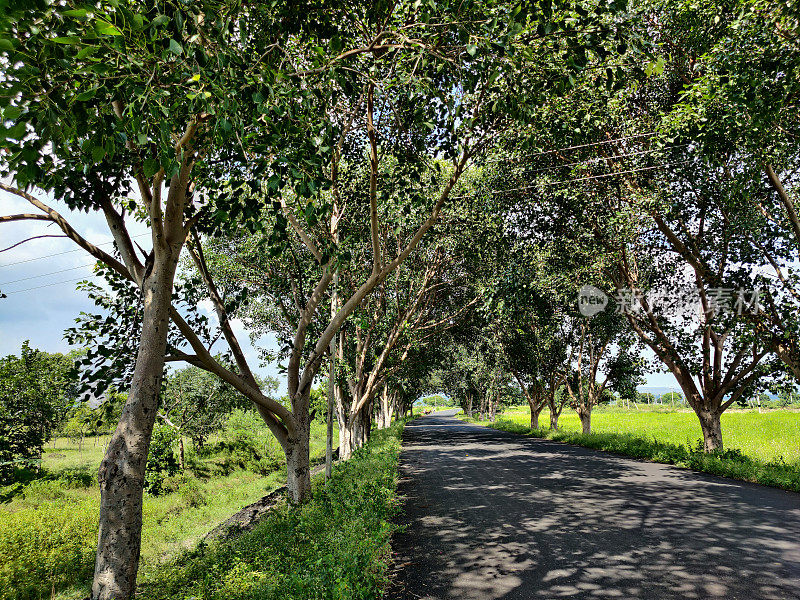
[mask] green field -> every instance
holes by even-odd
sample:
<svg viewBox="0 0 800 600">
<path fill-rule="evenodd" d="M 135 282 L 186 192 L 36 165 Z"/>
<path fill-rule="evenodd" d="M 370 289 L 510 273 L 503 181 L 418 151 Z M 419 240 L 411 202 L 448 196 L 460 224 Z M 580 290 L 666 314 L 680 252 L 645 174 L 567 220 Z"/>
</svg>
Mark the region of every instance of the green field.
<svg viewBox="0 0 800 600">
<path fill-rule="evenodd" d="M 45 446 L 42 462 L 43 477 L 6 491 L 10 498 L 0 505 L 0 600 L 40 598 L 46 586 L 46 596 L 64 600 L 84 598 L 93 567 L 96 542 L 100 495 L 96 480 L 108 435 L 79 441 L 63 438 L 54 439 Z M 174 491 L 158 496 L 145 495 L 140 570 L 144 574 L 175 558 L 179 553 L 193 548 L 204 535 L 234 513 L 285 483 L 285 471 L 281 469 L 264 476 L 240 468 L 224 475 L 213 469 L 219 458 L 213 456 L 206 459 L 196 459 L 184 475 L 175 476 Z M 315 422 L 312 426 L 311 460 L 318 462 L 325 456 L 325 425 Z M 202 475 L 214 471 L 213 477 Z"/>
<path fill-rule="evenodd" d="M 724 445 L 726 449 L 738 448 L 745 455 L 767 462 L 782 458 L 787 462 L 800 461 L 800 411 L 784 410 L 770 410 L 759 413 L 754 410 L 728 410 L 721 416 Z M 651 407 L 638 410 L 613 407 L 599 407 L 592 412 L 592 432 L 597 433 L 610 433 L 627 434 L 653 439 L 665 443 L 693 447 L 703 438 L 697 417 L 691 410 L 681 409 L 672 411 L 665 407 Z M 530 425 L 530 413 L 527 406 L 508 408 L 499 418 L 506 419 L 522 425 Z M 566 407 L 559 420 L 559 429 L 568 432 L 581 432 L 581 426 L 577 414 Z M 549 426 L 549 413 L 546 409 L 539 417 L 540 426 Z"/>
</svg>

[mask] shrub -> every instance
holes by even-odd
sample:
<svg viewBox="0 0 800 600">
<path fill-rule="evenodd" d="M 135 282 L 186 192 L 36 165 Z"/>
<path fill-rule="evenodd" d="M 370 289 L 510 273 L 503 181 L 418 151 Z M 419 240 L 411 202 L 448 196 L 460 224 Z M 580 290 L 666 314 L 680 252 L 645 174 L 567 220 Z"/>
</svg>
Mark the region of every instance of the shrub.
<svg viewBox="0 0 800 600">
<path fill-rule="evenodd" d="M 224 471 L 229 473 L 236 469 L 244 469 L 259 474 L 266 475 L 280 469 L 284 462 L 284 456 L 278 442 L 269 431 L 261 418 L 253 411 L 234 410 L 231 414 L 221 434 L 221 441 L 213 448 L 213 452 L 218 454 Z"/>
<path fill-rule="evenodd" d="M 326 487 L 321 481 L 315 481 L 312 500 L 300 507 L 279 506 L 252 531 L 233 540 L 209 546 L 203 545 L 162 567 L 142 584 L 141 599 L 252 600 L 307 600 L 320 598 L 353 599 L 372 599 L 380 596 L 386 584 L 390 553 L 389 540 L 395 526 L 390 522 L 398 507 L 395 493 L 397 463 L 402 425 L 396 425 L 389 429 L 376 432 L 368 445 L 356 452 L 351 460 L 336 466 L 332 479 Z"/>
<path fill-rule="evenodd" d="M 207 493 L 201 486 L 197 478 L 187 473 L 183 473 L 175 476 L 164 478 L 162 484 L 162 494 L 178 493 L 181 500 L 181 504 L 185 507 L 194 508 L 207 504 Z"/>
<path fill-rule="evenodd" d="M 67 505 L 51 501 L 45 502 L 34 508 L 28 508 L 12 512 L 0 512 L 0 600 L 37 600 L 51 597 L 51 592 L 85 580 L 91 577 L 94 565 L 97 531 L 97 505 L 95 501 L 74 501 Z"/>
<path fill-rule="evenodd" d="M 174 447 L 177 441 L 177 437 L 174 429 L 166 425 L 158 424 L 154 427 L 145 472 L 145 490 L 154 495 L 160 495 L 163 491 L 163 483 L 165 478 L 173 475 L 179 471 L 179 465 L 175 455 Z"/>
</svg>

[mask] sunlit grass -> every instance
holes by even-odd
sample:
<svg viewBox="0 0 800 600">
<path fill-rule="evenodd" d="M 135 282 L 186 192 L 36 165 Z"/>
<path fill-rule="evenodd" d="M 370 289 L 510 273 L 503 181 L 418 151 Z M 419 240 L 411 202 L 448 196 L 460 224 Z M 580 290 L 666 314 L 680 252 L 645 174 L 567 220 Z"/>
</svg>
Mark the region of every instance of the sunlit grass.
<svg viewBox="0 0 800 600">
<path fill-rule="evenodd" d="M 45 445 L 42 463 L 42 478 L 29 482 L 6 503 L 0 505 L 0 563 L 0 600 L 36 597 L 40 592 L 24 595 L 3 583 L 14 578 L 13 573 L 25 573 L 33 563 L 43 572 L 28 578 L 36 588 L 40 583 L 37 578 L 53 582 L 46 585 L 48 598 L 55 591 L 55 597 L 64 600 L 83 599 L 88 594 L 93 552 L 96 545 L 100 495 L 96 479 L 104 450 L 110 436 L 78 440 L 58 438 Z M 194 488 L 190 495 L 183 489 L 156 497 L 145 494 L 140 569 L 144 574 L 196 545 L 208 532 L 233 514 L 284 484 L 285 472 L 280 470 L 265 476 L 242 470 L 226 474 L 192 480 Z M 48 531 L 63 531 L 74 547 L 70 550 L 75 558 L 68 563 L 58 562 L 59 548 L 45 548 L 52 538 Z M 312 426 L 311 459 L 317 463 L 325 459 L 325 424 L 315 422 Z M 334 448 L 338 442 L 338 431 L 334 427 Z M 27 539 L 33 540 L 29 545 L 22 542 Z"/>
<path fill-rule="evenodd" d="M 516 407 L 506 411 L 493 422 L 462 418 L 504 431 L 553 440 L 698 470 L 705 472 L 800 492 L 800 458 L 797 445 L 800 421 L 800 413 L 787 410 L 779 410 L 760 413 L 753 411 L 737 411 L 724 414 L 722 420 L 725 451 L 706 455 L 698 444 L 703 435 L 693 412 L 668 410 L 664 407 L 639 410 L 624 410 L 616 407 L 602 408 L 593 413 L 592 434 L 582 434 L 577 414 L 565 412 L 560 418 L 558 432 L 543 428 L 531 430 L 530 426 L 530 414 L 527 407 Z M 549 413 L 540 416 L 540 424 L 549 424 Z"/>
<path fill-rule="evenodd" d="M 746 455 L 764 461 L 773 461 L 782 457 L 786 462 L 800 461 L 800 412 L 788 410 L 772 410 L 759 413 L 754 410 L 728 410 L 721 417 L 725 449 L 736 448 Z M 613 433 L 628 434 L 655 439 L 661 442 L 693 447 L 703 438 L 697 416 L 690 410 L 670 411 L 668 407 L 637 410 L 611 407 L 594 409 L 592 416 L 592 431 L 596 433 Z M 559 429 L 571 432 L 581 432 L 581 423 L 576 413 L 566 408 L 559 419 Z M 502 414 L 502 418 L 527 426 L 530 421 L 530 410 L 525 406 L 508 409 Z M 546 409 L 540 416 L 540 425 L 549 425 L 549 413 Z"/>
</svg>

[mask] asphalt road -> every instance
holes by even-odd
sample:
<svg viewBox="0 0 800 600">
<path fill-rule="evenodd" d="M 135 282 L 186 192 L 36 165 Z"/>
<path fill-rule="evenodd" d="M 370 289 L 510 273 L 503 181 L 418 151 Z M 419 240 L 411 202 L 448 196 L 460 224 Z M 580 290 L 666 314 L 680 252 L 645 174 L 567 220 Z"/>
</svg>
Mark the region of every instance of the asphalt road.
<svg viewBox="0 0 800 600">
<path fill-rule="evenodd" d="M 667 598 L 800 599 L 800 494 L 699 474 L 688 470 L 628 459 L 620 456 L 470 425 L 441 413 L 415 420 L 406 426 L 400 464 L 400 492 L 407 498 L 401 523 L 408 528 L 395 536 L 396 580 L 389 597 L 396 599 L 457 599 L 462 600 L 588 598 L 657 599 Z"/>
</svg>

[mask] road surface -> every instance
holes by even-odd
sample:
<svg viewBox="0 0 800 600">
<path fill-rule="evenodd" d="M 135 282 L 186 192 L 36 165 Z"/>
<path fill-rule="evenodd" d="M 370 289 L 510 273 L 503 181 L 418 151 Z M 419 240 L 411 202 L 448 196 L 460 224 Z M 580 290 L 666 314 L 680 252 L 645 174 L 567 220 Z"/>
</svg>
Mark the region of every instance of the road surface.
<svg viewBox="0 0 800 600">
<path fill-rule="evenodd" d="M 408 527 L 394 538 L 397 572 L 389 598 L 483 600 L 582 598 L 660 599 L 665 598 L 800 599 L 800 494 L 696 473 L 665 465 L 637 461 L 616 455 L 471 425 L 440 413 L 415 420 L 406 426 L 400 464 L 400 493 L 407 498 L 401 524 Z"/>
</svg>

